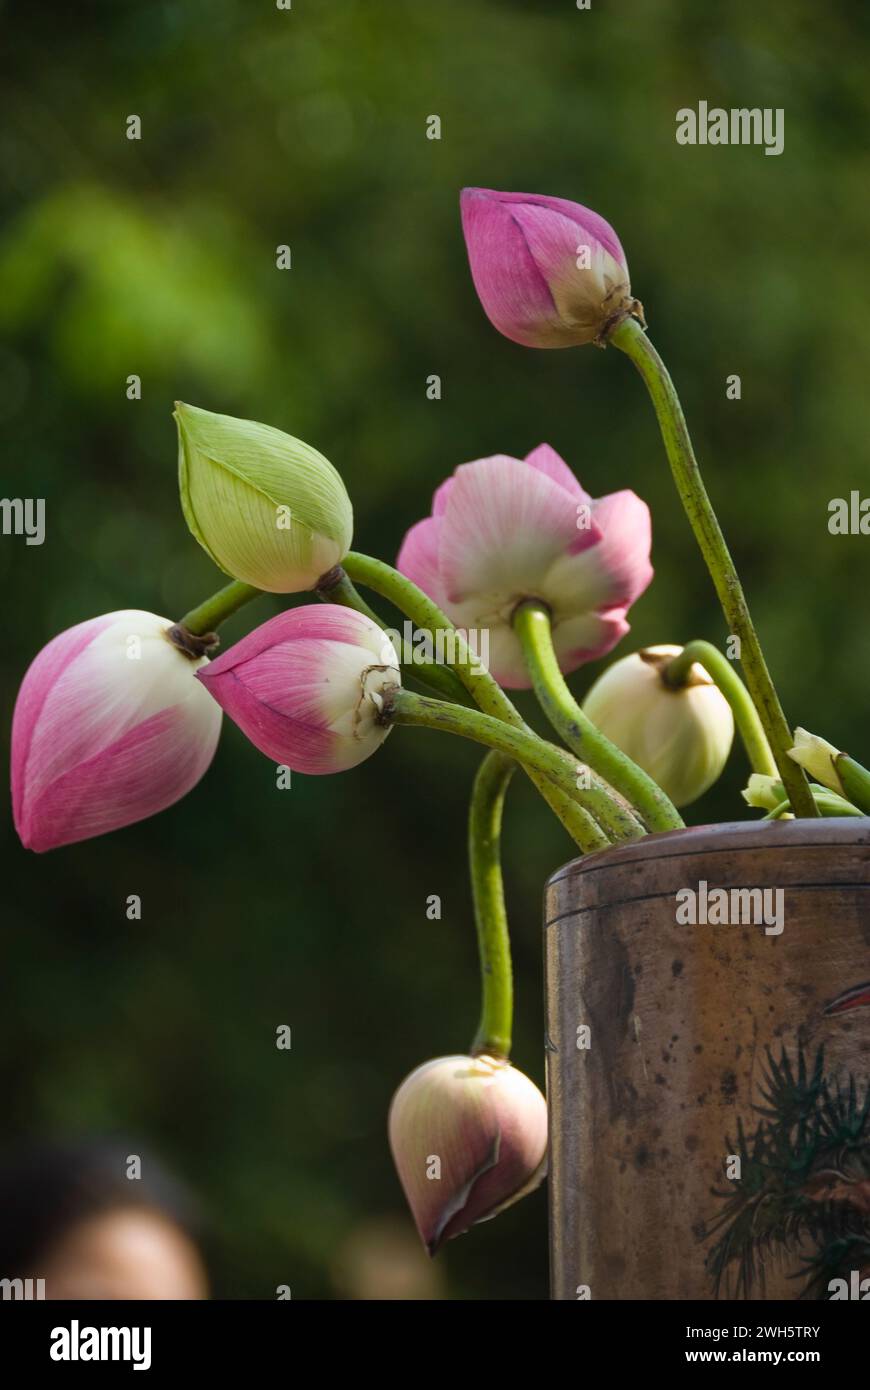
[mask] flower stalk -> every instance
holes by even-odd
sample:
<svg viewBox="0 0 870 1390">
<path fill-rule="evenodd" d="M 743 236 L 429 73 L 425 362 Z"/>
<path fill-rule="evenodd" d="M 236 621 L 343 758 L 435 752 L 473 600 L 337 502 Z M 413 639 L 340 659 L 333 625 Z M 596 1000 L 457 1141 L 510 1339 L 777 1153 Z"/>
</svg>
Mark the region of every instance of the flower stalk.
<svg viewBox="0 0 870 1390">
<path fill-rule="evenodd" d="M 491 751 L 484 757 L 474 781 L 470 803 L 468 833 L 470 875 L 482 981 L 481 1019 L 471 1050 L 472 1055 L 485 1055 L 507 1059 L 510 1054 L 512 1037 L 513 989 L 510 942 L 501 863 L 501 830 L 505 795 L 516 767 L 515 760 L 502 753 Z"/>
<path fill-rule="evenodd" d="M 470 739 L 509 756 L 522 764 L 529 774 L 535 773 L 546 782 L 551 781 L 566 794 L 580 802 L 589 821 L 584 836 L 583 851 L 607 847 L 610 841 L 625 842 L 643 837 L 644 829 L 629 808 L 618 804 L 603 783 L 591 773 L 589 787 L 578 787 L 578 783 L 587 780 L 578 776 L 579 767 L 570 754 L 547 743 L 527 729 L 512 727 L 489 715 L 419 695 L 400 688 L 385 695 L 381 719 L 386 725 L 399 724 L 438 729 Z"/>
<path fill-rule="evenodd" d="M 748 687 L 775 758 L 776 765 L 796 815 L 810 817 L 818 814 L 804 774 L 787 756 L 793 740 L 764 657 L 740 580 L 697 464 L 679 398 L 666 367 L 638 321 L 630 317 L 620 322 L 607 341 L 626 353 L 638 369 L 650 393 L 676 486 L 714 585 L 731 633 L 739 638 L 742 663 Z"/>
<path fill-rule="evenodd" d="M 474 658 L 465 639 L 436 604 L 415 584 L 389 565 L 373 557 L 351 551 L 344 559 L 344 569 L 352 580 L 361 583 L 392 603 L 420 628 L 434 635 L 441 631 L 452 635 L 453 654 L 452 669 L 477 705 L 485 713 L 518 730 L 527 730 L 524 721 L 506 694 L 492 677 Z M 575 785 L 568 789 L 557 785 L 547 776 L 530 767 L 528 775 L 581 851 L 608 847 L 609 841 L 579 803 L 579 796 Z"/>
<path fill-rule="evenodd" d="M 368 617 L 380 626 L 384 626 L 383 620 L 375 613 L 360 594 L 342 566 L 337 566 L 322 578 L 314 592 L 323 601 L 348 607 Z M 412 664 L 403 663 L 403 670 L 437 694 L 456 703 L 468 704 L 468 696 L 465 688 L 453 670 L 434 661 L 416 661 Z"/>
<path fill-rule="evenodd" d="M 553 646 L 549 613 L 545 605 L 530 599 L 519 605 L 514 614 L 513 627 L 521 642 L 528 672 L 537 698 L 550 723 L 572 750 L 630 803 L 650 831 L 665 831 L 684 827 L 684 822 L 670 800 L 652 778 L 597 729 L 575 700 L 561 672 Z"/>
<path fill-rule="evenodd" d="M 701 665 L 717 686 L 729 704 L 753 771 L 764 776 L 777 776 L 777 766 L 761 721 L 747 689 L 732 665 L 713 644 L 697 639 L 688 643 L 668 665 L 662 668 L 662 679 L 677 690 L 687 682 L 694 664 Z"/>
<path fill-rule="evenodd" d="M 186 614 L 179 621 L 178 625 L 194 636 L 204 636 L 214 632 L 220 624 L 249 602 L 260 596 L 263 591 L 240 581 L 232 581 Z"/>
</svg>

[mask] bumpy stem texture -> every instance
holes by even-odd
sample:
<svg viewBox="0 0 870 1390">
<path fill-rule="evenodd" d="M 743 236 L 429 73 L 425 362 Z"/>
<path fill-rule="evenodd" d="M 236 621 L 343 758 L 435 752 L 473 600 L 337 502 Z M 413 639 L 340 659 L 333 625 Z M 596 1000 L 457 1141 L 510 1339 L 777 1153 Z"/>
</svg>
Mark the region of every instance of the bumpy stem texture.
<svg viewBox="0 0 870 1390">
<path fill-rule="evenodd" d="M 662 672 L 663 681 L 677 688 L 685 683 L 695 662 L 699 663 L 715 683 L 729 704 L 753 771 L 766 776 L 777 776 L 777 766 L 756 709 L 746 688 L 733 666 L 715 646 L 703 640 L 690 641 Z"/>
<path fill-rule="evenodd" d="M 434 602 L 411 581 L 390 566 L 374 558 L 351 551 L 342 564 L 351 579 L 365 585 L 395 605 L 419 627 L 433 635 L 439 632 L 447 633 L 451 667 L 481 710 L 517 729 L 527 728 L 519 713 L 494 679 L 475 659 L 463 636 Z M 570 794 L 555 785 L 550 779 L 531 769 L 527 769 L 529 776 L 580 849 L 590 849 L 589 817 L 579 804 L 575 789 Z M 608 842 L 607 837 L 600 836 L 594 848 L 604 847 Z"/>
<path fill-rule="evenodd" d="M 684 822 L 667 796 L 650 776 L 599 731 L 575 700 L 561 672 L 553 645 L 549 612 L 543 604 L 530 601 L 519 606 L 514 614 L 513 626 L 522 646 L 526 664 L 537 698 L 550 723 L 572 750 L 628 801 L 650 831 L 665 831 L 684 827 Z"/>
<path fill-rule="evenodd" d="M 814 816 L 818 813 L 804 774 L 787 756 L 793 739 L 765 660 L 739 578 L 698 467 L 679 398 L 664 364 L 638 322 L 630 317 L 620 323 L 608 340 L 631 358 L 644 380 L 653 403 L 677 489 L 713 581 L 730 631 L 740 639 L 740 657 L 750 692 L 772 748 L 780 776 L 786 788 L 794 812 L 801 816 Z"/>
<path fill-rule="evenodd" d="M 470 804 L 468 834 L 470 875 L 481 970 L 482 1000 L 480 1023 L 472 1047 L 472 1055 L 485 1055 L 509 1058 L 512 1038 L 513 992 L 510 942 L 501 863 L 501 830 L 505 795 L 517 763 L 505 754 L 491 751 L 483 759 L 474 782 Z"/>
<path fill-rule="evenodd" d="M 387 722 L 438 729 L 471 739 L 513 758 L 526 768 L 553 782 L 570 796 L 575 794 L 588 811 L 596 834 L 593 842 L 587 825 L 585 849 L 605 847 L 607 840 L 593 820 L 607 819 L 606 828 L 614 840 L 621 842 L 643 837 L 643 828 L 629 810 L 617 804 L 599 783 L 577 789 L 578 766 L 570 755 L 539 738 L 529 730 L 512 727 L 489 715 L 398 689 L 385 700 L 383 719 Z"/>
</svg>

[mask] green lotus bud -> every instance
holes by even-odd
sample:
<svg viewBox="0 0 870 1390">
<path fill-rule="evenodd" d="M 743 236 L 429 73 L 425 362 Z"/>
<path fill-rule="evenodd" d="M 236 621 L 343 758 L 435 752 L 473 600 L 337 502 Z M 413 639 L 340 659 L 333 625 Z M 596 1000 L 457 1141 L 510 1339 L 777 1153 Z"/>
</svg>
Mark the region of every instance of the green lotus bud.
<svg viewBox="0 0 870 1390">
<path fill-rule="evenodd" d="M 735 722 L 729 704 L 707 672 L 697 663 L 693 664 L 685 684 L 676 689 L 665 682 L 661 673 L 682 649 L 672 645 L 654 646 L 617 661 L 593 684 L 582 705 L 593 724 L 655 780 L 677 807 L 686 806 L 702 795 L 720 776 L 732 746 Z"/>
<path fill-rule="evenodd" d="M 312 590 L 322 576 L 342 561 L 351 546 L 353 520 L 351 503 L 340 476 L 328 460 L 310 446 L 274 428 L 176 403 L 175 415 L 179 436 L 179 479 L 182 508 L 190 530 L 218 567 L 234 578 L 268 592 L 289 593 Z"/>
</svg>

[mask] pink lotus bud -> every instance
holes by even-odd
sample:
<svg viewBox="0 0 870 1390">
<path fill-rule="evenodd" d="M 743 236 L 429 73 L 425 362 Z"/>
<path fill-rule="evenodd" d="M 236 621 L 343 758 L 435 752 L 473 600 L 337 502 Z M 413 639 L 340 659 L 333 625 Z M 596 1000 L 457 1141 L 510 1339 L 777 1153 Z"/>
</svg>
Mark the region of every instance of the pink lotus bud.
<svg viewBox="0 0 870 1390">
<path fill-rule="evenodd" d="M 490 322 L 506 337 L 525 346 L 545 348 L 569 347 L 599 340 L 630 312 L 643 316 L 640 304 L 632 298 L 625 254 L 613 229 L 602 217 L 575 202 L 543 195 L 499 192 L 487 189 L 465 188 L 460 199 L 462 222 L 475 288 Z"/>
<path fill-rule="evenodd" d="M 533 1082 L 506 1061 L 483 1056 L 451 1056 L 432 1060 L 415 1069 L 404 1081 L 393 1098 L 389 1116 L 389 1139 L 398 1174 L 420 1235 L 429 1253 L 434 1255 L 446 1241 L 467 1231 L 473 1224 L 490 1219 L 539 1185 L 546 1171 L 547 1115 L 545 1099 Z"/>
<path fill-rule="evenodd" d="M 291 609 L 264 623 L 198 674 L 204 685 L 255 746 L 268 757 L 301 773 L 328 774 L 352 768 L 372 754 L 385 739 L 390 729 L 379 722 L 384 692 L 401 684 L 398 658 L 387 635 L 370 619 L 343 606 L 322 604 Z"/>
<path fill-rule="evenodd" d="M 20 688 L 13 717 L 11 767 L 14 823 L 24 846 L 39 852 L 106 833 L 155 814 L 177 801 L 198 782 L 212 761 L 219 735 L 222 716 L 193 677 L 208 659 L 189 657 L 167 638 L 172 622 L 148 612 L 130 610 L 113 613 L 75 625 L 52 640 L 33 661 Z"/>
<path fill-rule="evenodd" d="M 564 673 L 609 652 L 629 629 L 625 612 L 649 584 L 653 573 L 649 559 L 651 532 L 648 507 L 630 490 L 592 500 L 557 453 L 549 445 L 540 445 L 523 460 L 498 455 L 463 465 L 435 492 L 432 516 L 412 527 L 403 541 L 396 567 L 430 595 L 467 635 L 471 646 L 501 684 L 513 689 L 530 686 L 519 642 L 510 624 L 514 610 L 523 599 L 541 599 L 551 610 L 554 646 Z"/>
</svg>

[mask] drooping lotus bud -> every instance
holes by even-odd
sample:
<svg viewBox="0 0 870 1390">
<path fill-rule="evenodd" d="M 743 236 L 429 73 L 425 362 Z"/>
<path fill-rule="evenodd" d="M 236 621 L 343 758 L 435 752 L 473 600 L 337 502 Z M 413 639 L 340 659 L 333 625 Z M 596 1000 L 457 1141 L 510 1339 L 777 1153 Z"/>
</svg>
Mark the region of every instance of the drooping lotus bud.
<svg viewBox="0 0 870 1390">
<path fill-rule="evenodd" d="M 704 668 L 694 662 L 687 683 L 676 689 L 664 682 L 662 671 L 682 649 L 678 646 L 663 645 L 652 647 L 617 661 L 595 682 L 582 705 L 592 722 L 655 780 L 677 807 L 686 806 L 702 795 L 719 778 L 731 750 L 735 723 L 729 704 Z"/>
<path fill-rule="evenodd" d="M 630 312 L 642 317 L 641 305 L 631 297 L 627 261 L 615 231 L 601 216 L 572 201 L 543 195 L 499 192 L 489 189 L 465 188 L 460 200 L 462 222 L 475 288 L 490 322 L 506 337 L 525 346 L 548 348 L 572 347 L 600 339 Z"/>
<path fill-rule="evenodd" d="M 323 575 L 340 563 L 350 548 L 353 523 L 352 507 L 341 477 L 330 462 L 312 447 L 274 428 L 176 403 L 175 417 L 179 436 L 179 478 L 182 507 L 189 529 L 219 568 L 238 580 L 270 592 L 288 593 L 312 590 Z"/>
<path fill-rule="evenodd" d="M 610 651 L 628 630 L 627 611 L 653 578 L 650 559 L 651 530 L 649 508 L 629 489 L 592 499 L 554 449 L 542 443 L 522 460 L 501 454 L 462 465 L 435 492 L 431 516 L 413 526 L 405 536 L 397 562 L 397 568 L 426 592 L 468 636 L 471 645 L 499 683 L 514 689 L 528 687 L 531 682 L 511 618 L 518 604 L 529 597 L 544 601 L 550 609 L 554 645 L 561 670 L 566 673 Z"/>
<path fill-rule="evenodd" d="M 130 609 L 91 619 L 59 634 L 38 654 L 22 681 L 13 716 L 11 766 L 14 822 L 23 845 L 38 852 L 90 838 L 141 820 L 173 804 L 197 783 L 212 761 L 220 732 L 221 714 L 194 677 L 197 670 L 208 664 L 206 657 L 190 658 L 168 639 L 171 621 L 148 612 Z"/>
<path fill-rule="evenodd" d="M 344 606 L 323 604 L 287 610 L 260 626 L 198 673 L 205 687 L 259 750 L 275 761 L 303 774 L 328 774 L 352 768 L 371 755 L 385 739 L 390 729 L 379 722 L 384 694 L 401 684 L 398 658 L 388 637 L 372 620 Z"/>
<path fill-rule="evenodd" d="M 389 1115 L 389 1139 L 397 1171 L 420 1236 L 430 1254 L 474 1224 L 489 1219 L 539 1185 L 546 1170 L 547 1130 L 546 1100 L 533 1082 L 506 1061 L 482 1056 L 449 1056 L 427 1062 L 408 1075 L 394 1096 Z"/>
</svg>

